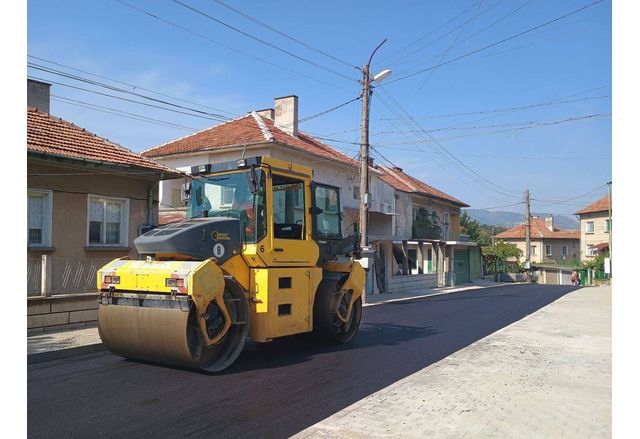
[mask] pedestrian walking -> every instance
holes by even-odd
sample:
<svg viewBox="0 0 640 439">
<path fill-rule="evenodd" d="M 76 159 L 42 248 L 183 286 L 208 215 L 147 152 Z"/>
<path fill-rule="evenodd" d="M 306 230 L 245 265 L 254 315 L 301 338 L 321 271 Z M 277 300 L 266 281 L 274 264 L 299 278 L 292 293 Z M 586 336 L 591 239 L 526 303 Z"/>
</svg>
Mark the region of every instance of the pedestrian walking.
<svg viewBox="0 0 640 439">
<path fill-rule="evenodd" d="M 580 282 L 579 275 L 578 271 L 574 271 L 571 277 L 572 285 L 575 286 L 579 285 Z"/>
</svg>

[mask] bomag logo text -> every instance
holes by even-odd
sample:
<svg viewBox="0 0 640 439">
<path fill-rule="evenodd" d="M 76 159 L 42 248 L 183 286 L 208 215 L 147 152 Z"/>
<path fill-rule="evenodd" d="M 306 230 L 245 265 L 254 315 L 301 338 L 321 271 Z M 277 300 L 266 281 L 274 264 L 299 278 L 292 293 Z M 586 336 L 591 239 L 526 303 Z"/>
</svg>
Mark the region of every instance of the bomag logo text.
<svg viewBox="0 0 640 439">
<path fill-rule="evenodd" d="M 231 240 L 231 237 L 229 233 L 214 231 L 211 234 L 212 239 L 215 240 Z"/>
</svg>

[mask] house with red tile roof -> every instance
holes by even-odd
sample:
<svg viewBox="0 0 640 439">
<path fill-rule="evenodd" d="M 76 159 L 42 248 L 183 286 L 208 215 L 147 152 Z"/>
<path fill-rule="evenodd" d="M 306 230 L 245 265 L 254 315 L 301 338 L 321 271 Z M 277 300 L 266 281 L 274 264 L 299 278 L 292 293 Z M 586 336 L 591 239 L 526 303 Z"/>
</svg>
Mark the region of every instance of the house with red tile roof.
<svg viewBox="0 0 640 439">
<path fill-rule="evenodd" d="M 151 159 L 142 156 L 67 121 L 49 114 L 49 84 L 28 80 L 27 135 L 27 245 L 28 272 L 27 293 L 29 330 L 96 321 L 97 295 L 95 277 L 97 269 L 114 258 L 138 256 L 131 242 L 146 228 L 158 224 L 158 185 L 161 180 L 180 177 L 180 173 Z"/>
<path fill-rule="evenodd" d="M 611 228 L 611 220 L 609 216 L 610 200 L 609 195 L 606 195 L 594 203 L 583 208 L 575 213 L 579 218 L 580 222 L 580 259 L 583 261 L 589 261 L 594 259 L 601 254 L 608 255 L 609 251 L 609 236 Z"/>
<path fill-rule="evenodd" d="M 553 217 L 544 218 L 532 217 L 530 221 L 530 238 L 531 262 L 543 263 L 548 262 L 556 263 L 574 261 L 579 259 L 580 237 L 580 233 L 578 230 L 560 229 L 554 226 Z M 526 253 L 526 223 L 522 223 L 503 232 L 495 236 L 496 240 L 501 240 L 507 243 L 516 245 L 524 253 L 519 262 L 524 262 Z"/>
<path fill-rule="evenodd" d="M 436 277 L 438 269 L 454 272 L 453 247 L 445 243 L 459 242 L 459 210 L 467 204 L 408 175 L 398 168 L 376 166 L 372 163 L 370 171 L 369 239 L 377 250 L 375 267 L 369 272 L 372 277 L 369 282 L 371 292 L 387 291 L 392 288 L 396 291 L 417 286 L 435 286 L 453 282 L 455 275 Z M 231 161 L 245 157 L 266 156 L 313 167 L 315 181 L 340 187 L 343 213 L 343 236 L 357 231 L 359 202 L 359 178 L 358 145 L 350 145 L 345 152 L 341 152 L 298 129 L 298 96 L 275 98 L 274 108 L 259 110 L 151 148 L 142 152 L 143 156 L 154 159 L 166 166 L 187 172 L 194 166 Z M 170 222 L 185 217 L 180 195 L 180 181 L 161 182 L 161 221 Z M 433 222 L 438 226 L 427 235 L 414 236 L 414 217 L 426 213 L 435 215 Z M 411 275 L 430 276 L 421 285 L 415 277 L 405 283 L 395 280 Z M 462 281 L 469 280 L 469 275 L 459 275 Z M 442 265 L 438 265 L 437 253 L 439 252 Z M 462 273 L 467 269 L 460 263 Z"/>
</svg>

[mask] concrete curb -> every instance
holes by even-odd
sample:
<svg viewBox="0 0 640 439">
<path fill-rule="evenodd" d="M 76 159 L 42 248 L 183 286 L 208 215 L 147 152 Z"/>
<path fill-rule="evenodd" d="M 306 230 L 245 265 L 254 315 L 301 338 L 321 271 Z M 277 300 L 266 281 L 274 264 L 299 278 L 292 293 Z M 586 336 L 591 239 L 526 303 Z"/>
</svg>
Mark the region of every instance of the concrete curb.
<svg viewBox="0 0 640 439">
<path fill-rule="evenodd" d="M 501 287 L 509 285 L 513 285 L 515 283 L 503 283 L 501 284 L 492 285 L 488 286 L 481 286 L 475 285 L 467 287 L 455 288 L 451 290 L 447 291 L 439 291 L 432 293 L 401 298 L 385 300 L 373 303 L 368 303 L 361 305 L 364 307 L 374 306 L 389 303 L 405 301 L 449 294 L 474 290 L 483 290 L 488 288 L 492 288 Z"/>
<path fill-rule="evenodd" d="M 27 355 L 27 364 L 36 364 L 55 360 L 68 358 L 81 355 L 99 352 L 106 351 L 106 347 L 101 343 L 93 344 L 57 350 L 30 354 Z"/>
</svg>

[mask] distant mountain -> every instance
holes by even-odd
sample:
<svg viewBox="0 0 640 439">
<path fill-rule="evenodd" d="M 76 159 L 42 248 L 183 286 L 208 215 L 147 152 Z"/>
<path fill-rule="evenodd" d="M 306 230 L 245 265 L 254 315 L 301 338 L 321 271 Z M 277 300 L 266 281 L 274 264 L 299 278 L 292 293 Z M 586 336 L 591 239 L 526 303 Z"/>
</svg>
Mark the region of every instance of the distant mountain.
<svg viewBox="0 0 640 439">
<path fill-rule="evenodd" d="M 464 209 L 471 218 L 479 222 L 480 224 L 493 225 L 510 228 L 524 222 L 524 213 L 504 212 L 497 212 L 480 209 Z M 574 217 L 562 215 L 553 215 L 549 213 L 532 213 L 532 216 L 537 216 L 541 218 L 552 216 L 554 217 L 554 226 L 560 229 L 579 229 L 579 223 Z"/>
</svg>

